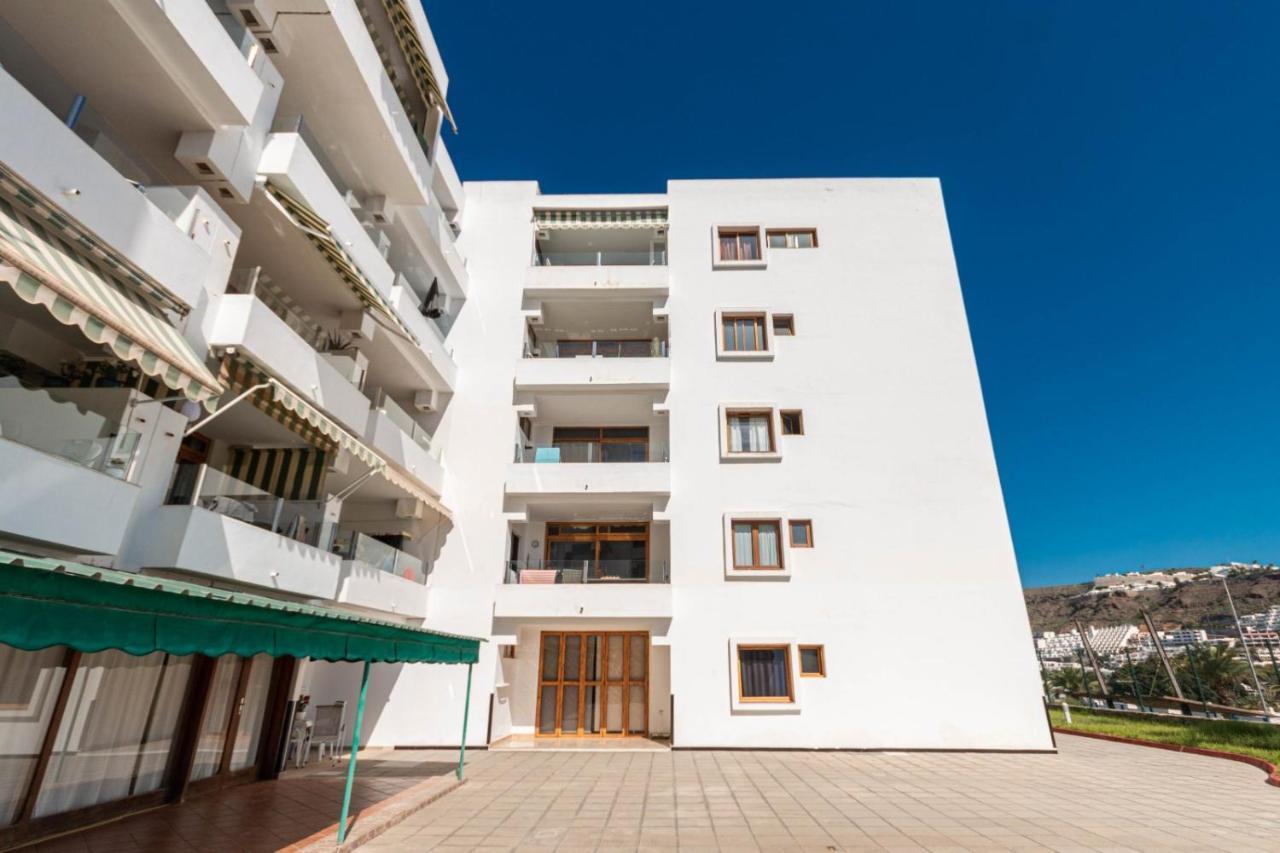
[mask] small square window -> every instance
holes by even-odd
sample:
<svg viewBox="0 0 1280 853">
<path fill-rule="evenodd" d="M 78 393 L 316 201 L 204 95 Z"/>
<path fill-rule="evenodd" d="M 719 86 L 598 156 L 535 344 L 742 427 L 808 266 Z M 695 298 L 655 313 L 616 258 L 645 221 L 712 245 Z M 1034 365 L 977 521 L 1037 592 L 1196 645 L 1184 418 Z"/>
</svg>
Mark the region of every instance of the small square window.
<svg viewBox="0 0 1280 853">
<path fill-rule="evenodd" d="M 817 242 L 816 229 L 807 228 L 805 229 L 770 229 L 767 233 L 767 243 L 770 248 L 786 249 L 809 248 L 817 248 Z"/>
<path fill-rule="evenodd" d="M 812 522 L 809 520 L 793 520 L 789 522 L 791 546 L 795 548 L 813 548 L 813 541 Z"/>
<path fill-rule="evenodd" d="M 762 259 L 759 228 L 755 227 L 721 227 L 717 229 L 718 259 L 723 262 L 758 261 Z"/>
<path fill-rule="evenodd" d="M 782 435 L 804 435 L 803 420 L 802 410 L 783 410 L 780 412 L 781 428 Z"/>
<path fill-rule="evenodd" d="M 773 314 L 772 323 L 774 334 L 780 336 L 795 336 L 795 331 L 794 316 L 790 314 Z"/>
<path fill-rule="evenodd" d="M 826 677 L 825 664 L 825 653 L 823 645 L 800 645 L 799 649 L 800 663 L 800 672 L 802 677 Z"/>
<path fill-rule="evenodd" d="M 771 646 L 738 646 L 739 686 L 739 700 L 743 702 L 794 702 L 794 694 L 791 675 L 790 647 L 785 645 Z"/>
<path fill-rule="evenodd" d="M 778 521 L 736 521 L 732 522 L 732 543 L 733 565 L 735 569 L 764 570 L 779 570 L 783 568 Z"/>
</svg>

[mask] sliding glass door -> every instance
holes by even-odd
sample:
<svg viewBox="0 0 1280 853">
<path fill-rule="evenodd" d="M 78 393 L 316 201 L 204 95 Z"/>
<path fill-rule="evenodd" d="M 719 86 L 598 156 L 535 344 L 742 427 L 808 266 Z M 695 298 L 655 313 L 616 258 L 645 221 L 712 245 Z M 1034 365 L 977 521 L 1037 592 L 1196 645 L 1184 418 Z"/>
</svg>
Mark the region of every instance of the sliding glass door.
<svg viewBox="0 0 1280 853">
<path fill-rule="evenodd" d="M 644 632 L 544 632 L 541 637 L 536 718 L 538 735 L 566 736 L 647 735 L 648 695 L 648 634 Z"/>
</svg>

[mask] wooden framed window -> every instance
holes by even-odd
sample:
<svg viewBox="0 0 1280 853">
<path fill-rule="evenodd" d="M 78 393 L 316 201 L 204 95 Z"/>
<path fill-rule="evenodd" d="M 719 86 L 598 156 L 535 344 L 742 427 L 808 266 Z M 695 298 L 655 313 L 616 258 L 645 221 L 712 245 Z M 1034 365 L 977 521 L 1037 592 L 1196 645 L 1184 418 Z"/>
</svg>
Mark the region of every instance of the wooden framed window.
<svg viewBox="0 0 1280 853">
<path fill-rule="evenodd" d="M 785 249 L 816 248 L 818 244 L 816 230 L 812 228 L 801 228 L 797 229 L 770 229 L 767 233 L 767 241 L 769 248 Z"/>
<path fill-rule="evenodd" d="M 774 314 L 772 318 L 772 325 L 774 334 L 778 336 L 795 336 L 794 316 L 790 314 Z"/>
<path fill-rule="evenodd" d="M 722 262 L 758 261 L 762 259 L 759 227 L 753 226 L 717 227 L 718 258 Z"/>
<path fill-rule="evenodd" d="M 782 544 L 780 534 L 780 523 L 775 520 L 733 520 L 732 525 L 732 539 L 733 565 L 735 569 L 760 570 L 777 570 L 783 568 Z"/>
<path fill-rule="evenodd" d="M 780 410 L 781 433 L 784 435 L 804 435 L 803 420 L 803 415 L 801 410 Z"/>
<path fill-rule="evenodd" d="M 722 317 L 722 345 L 725 352 L 762 352 L 768 350 L 768 343 L 765 314 L 727 314 Z"/>
<path fill-rule="evenodd" d="M 819 644 L 799 645 L 800 672 L 801 677 L 811 677 L 822 678 L 826 677 L 825 662 L 825 653 L 824 646 Z"/>
<path fill-rule="evenodd" d="M 731 410 L 726 412 L 726 449 L 728 453 L 772 453 L 775 449 L 772 412 L 767 410 L 763 411 L 735 411 Z"/>
<path fill-rule="evenodd" d="M 792 547 L 801 548 L 813 548 L 813 540 L 812 521 L 805 519 L 794 519 L 789 522 L 790 540 Z"/>
<path fill-rule="evenodd" d="M 789 645 L 738 645 L 737 650 L 739 677 L 739 702 L 769 702 L 790 703 L 794 701 L 795 693 L 792 677 Z"/>
</svg>

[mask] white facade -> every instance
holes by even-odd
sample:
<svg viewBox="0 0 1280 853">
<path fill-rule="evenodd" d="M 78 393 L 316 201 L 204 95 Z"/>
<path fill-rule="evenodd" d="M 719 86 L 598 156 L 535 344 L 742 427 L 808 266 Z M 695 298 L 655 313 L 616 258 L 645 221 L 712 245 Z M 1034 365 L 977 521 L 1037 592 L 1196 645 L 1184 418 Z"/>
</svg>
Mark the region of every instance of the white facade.
<svg viewBox="0 0 1280 853">
<path fill-rule="evenodd" d="M 17 359 L 0 384 L 0 466 L 23 485 L 0 502 L 0 546 L 358 610 L 488 639 L 471 683 L 470 745 L 546 732 L 548 701 L 554 729 L 669 737 L 673 746 L 1050 750 L 1051 744 L 939 183 L 928 179 L 671 181 L 662 195 L 545 196 L 533 182 L 461 184 L 441 138 L 448 80 L 418 3 L 406 3 L 440 94 L 420 97 L 379 3 L 344 0 L 172 0 L 161 7 L 110 0 L 74 20 L 48 14 L 40 0 L 13 0 L 0 13 L 0 100 L 20 131 L 0 135 L 0 163 L 135 269 L 171 305 L 167 317 L 205 367 L 227 385 L 217 412 L 184 405 L 129 372 L 131 389 L 60 386 L 65 376 L 93 376 L 105 353 L 0 286 L 0 349 Z M 461 668 L 375 666 L 363 738 L 371 745 L 453 745 L 467 685 Z M 294 687 L 317 702 L 355 697 L 355 668 L 313 663 Z M 602 675 L 539 677 L 551 636 L 560 658 L 599 642 Z M 37 430 L 54 415 L 68 418 L 64 436 Z"/>
</svg>

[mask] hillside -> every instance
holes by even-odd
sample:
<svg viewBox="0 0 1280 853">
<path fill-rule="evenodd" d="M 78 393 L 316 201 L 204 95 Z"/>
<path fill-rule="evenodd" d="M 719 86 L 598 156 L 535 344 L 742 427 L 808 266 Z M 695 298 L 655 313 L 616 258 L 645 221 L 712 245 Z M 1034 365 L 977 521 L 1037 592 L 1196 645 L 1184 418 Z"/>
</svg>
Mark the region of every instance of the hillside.
<svg viewBox="0 0 1280 853">
<path fill-rule="evenodd" d="M 1079 584 L 1023 589 L 1033 632 L 1070 630 L 1076 618 L 1087 626 L 1091 623 L 1099 626 L 1141 622 L 1140 608 L 1147 608 L 1158 628 L 1191 627 L 1228 630 L 1231 626 L 1229 611 L 1220 581 L 1201 581 L 1181 585 L 1175 589 L 1154 590 L 1107 596 L 1083 595 L 1092 585 Z M 1280 602 L 1280 573 L 1275 571 L 1231 578 L 1230 587 L 1240 614 L 1260 612 Z"/>
</svg>

